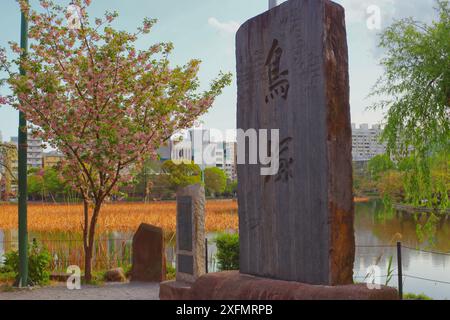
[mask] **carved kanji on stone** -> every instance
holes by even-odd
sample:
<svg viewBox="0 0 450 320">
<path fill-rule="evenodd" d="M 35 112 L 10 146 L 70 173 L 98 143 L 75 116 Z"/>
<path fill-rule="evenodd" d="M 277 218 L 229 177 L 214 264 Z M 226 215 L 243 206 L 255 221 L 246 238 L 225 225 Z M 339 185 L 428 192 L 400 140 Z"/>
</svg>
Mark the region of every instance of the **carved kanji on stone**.
<svg viewBox="0 0 450 320">
<path fill-rule="evenodd" d="M 280 71 L 281 58 L 283 53 L 283 51 L 279 44 L 278 40 L 274 39 L 265 64 L 267 68 L 269 81 L 269 93 L 264 100 L 268 103 L 270 99 L 275 99 L 275 97 L 281 95 L 282 98 L 286 100 L 288 96 L 289 88 L 289 81 L 285 78 L 290 72 L 287 70 Z"/>
</svg>

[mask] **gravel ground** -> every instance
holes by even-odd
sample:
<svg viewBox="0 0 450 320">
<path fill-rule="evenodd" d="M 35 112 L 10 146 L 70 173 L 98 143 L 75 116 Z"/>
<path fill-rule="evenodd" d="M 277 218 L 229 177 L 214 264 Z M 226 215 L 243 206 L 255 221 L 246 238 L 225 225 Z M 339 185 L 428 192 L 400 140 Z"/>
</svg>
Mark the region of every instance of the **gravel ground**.
<svg viewBox="0 0 450 320">
<path fill-rule="evenodd" d="M 55 286 L 34 289 L 18 290 L 11 292 L 0 292 L 0 300 L 159 300 L 159 283 L 109 283 L 101 286 L 82 286 L 81 290 L 68 290 L 64 284 L 59 284 Z"/>
</svg>

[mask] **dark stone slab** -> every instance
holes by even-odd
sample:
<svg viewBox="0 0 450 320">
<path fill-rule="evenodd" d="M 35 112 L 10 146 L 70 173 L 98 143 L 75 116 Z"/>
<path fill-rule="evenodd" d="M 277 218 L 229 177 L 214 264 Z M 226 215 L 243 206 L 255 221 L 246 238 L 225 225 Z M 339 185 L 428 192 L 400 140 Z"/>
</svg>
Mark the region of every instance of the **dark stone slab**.
<svg viewBox="0 0 450 320">
<path fill-rule="evenodd" d="M 179 254 L 177 257 L 178 271 L 183 273 L 187 273 L 188 274 L 193 275 L 193 256 Z"/>
<path fill-rule="evenodd" d="M 182 196 L 177 199 L 177 223 L 179 235 L 178 239 L 179 243 L 178 245 L 180 250 L 192 251 L 192 231 L 193 233 L 192 224 L 192 197 L 188 196 Z"/>
<path fill-rule="evenodd" d="M 275 279 L 327 285 L 352 284 L 354 252 L 351 135 L 349 96 L 348 60 L 344 11 L 342 7 L 328 0 L 290 0 L 244 23 L 237 33 L 237 80 L 238 84 L 237 129 L 280 129 L 280 170 L 276 176 L 260 176 L 261 165 L 238 165 L 238 185 L 240 248 L 240 272 Z"/>
<path fill-rule="evenodd" d="M 131 281 L 154 282 L 160 282 L 165 280 L 166 276 L 166 268 L 163 229 L 147 224 L 141 224 L 137 231 L 133 237 L 133 242 L 132 246 L 133 250 L 132 259 Z"/>
</svg>

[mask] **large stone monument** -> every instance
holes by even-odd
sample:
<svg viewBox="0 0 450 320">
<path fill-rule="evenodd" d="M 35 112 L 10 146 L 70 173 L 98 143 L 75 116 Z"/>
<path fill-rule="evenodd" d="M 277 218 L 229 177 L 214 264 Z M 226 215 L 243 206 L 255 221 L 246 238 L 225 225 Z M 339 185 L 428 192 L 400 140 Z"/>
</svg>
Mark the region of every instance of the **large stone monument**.
<svg viewBox="0 0 450 320">
<path fill-rule="evenodd" d="M 348 60 L 344 11 L 341 6 L 326 0 L 291 0 L 246 22 L 237 32 L 237 80 L 238 84 L 237 127 L 244 130 L 253 129 L 279 129 L 279 172 L 273 176 L 261 176 L 261 165 L 238 165 L 238 185 L 240 245 L 240 273 L 311 284 L 335 285 L 352 283 L 354 248 L 351 137 Z"/>
<path fill-rule="evenodd" d="M 133 250 L 132 257 L 132 262 L 131 281 L 148 282 L 160 282 L 165 280 L 166 276 L 166 272 L 165 251 L 163 231 L 161 228 L 146 224 L 141 224 L 133 237 L 132 250 Z"/>
<path fill-rule="evenodd" d="M 344 8 L 328 0 L 290 0 L 244 23 L 237 33 L 236 42 L 238 96 L 237 111 L 237 128 L 245 131 L 258 129 L 279 130 L 280 147 L 275 149 L 279 159 L 279 168 L 275 175 L 263 176 L 261 164 L 238 164 L 239 233 L 240 237 L 240 271 L 212 273 L 200 277 L 190 287 L 166 289 L 161 286 L 160 299 L 231 299 L 235 300 L 258 299 L 397 299 L 396 290 L 382 286 L 377 290 L 371 290 L 364 284 L 353 285 L 353 266 L 355 250 L 353 224 L 354 212 L 352 188 L 351 137 L 348 62 Z M 271 147 L 274 141 L 263 141 Z M 250 157 L 247 145 L 246 160 Z"/>
</svg>

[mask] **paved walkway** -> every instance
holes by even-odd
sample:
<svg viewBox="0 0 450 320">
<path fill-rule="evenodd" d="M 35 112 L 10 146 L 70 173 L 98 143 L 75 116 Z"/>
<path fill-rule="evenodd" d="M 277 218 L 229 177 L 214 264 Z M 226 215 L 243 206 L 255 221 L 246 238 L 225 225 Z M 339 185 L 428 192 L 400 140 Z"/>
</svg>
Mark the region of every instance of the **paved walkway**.
<svg viewBox="0 0 450 320">
<path fill-rule="evenodd" d="M 110 283 L 100 286 L 82 286 L 81 290 L 68 290 L 64 284 L 59 284 L 55 286 L 26 290 L 19 290 L 11 292 L 0 292 L 0 300 L 159 300 L 159 283 Z"/>
</svg>

